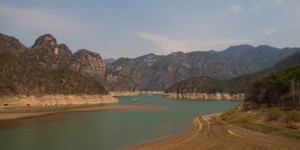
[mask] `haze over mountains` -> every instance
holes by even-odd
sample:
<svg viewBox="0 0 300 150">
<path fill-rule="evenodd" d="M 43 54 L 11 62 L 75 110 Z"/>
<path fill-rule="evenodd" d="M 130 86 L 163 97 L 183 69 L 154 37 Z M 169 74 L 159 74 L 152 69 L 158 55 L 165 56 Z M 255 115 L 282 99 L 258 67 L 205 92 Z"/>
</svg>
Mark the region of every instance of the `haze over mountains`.
<svg viewBox="0 0 300 150">
<path fill-rule="evenodd" d="M 278 62 L 276 64 L 269 68 L 250 74 L 243 75 L 227 80 L 219 80 L 211 77 L 205 76 L 199 76 L 191 77 L 187 79 L 180 81 L 167 88 L 165 91 L 167 93 L 189 94 L 191 93 L 195 94 L 202 93 L 230 93 L 234 94 L 243 93 L 249 93 L 249 91 L 252 85 L 252 83 L 259 79 L 267 76 L 275 72 L 285 70 L 285 69 L 297 66 L 299 67 L 300 63 L 300 51 L 297 51 L 297 52 Z"/>
<path fill-rule="evenodd" d="M 270 67 L 279 61 L 300 50 L 300 48 L 291 48 L 279 49 L 266 45 L 255 47 L 248 45 L 239 45 L 230 47 L 223 51 L 199 51 L 187 53 L 177 52 L 164 56 L 150 54 L 131 59 L 127 58 L 120 58 L 107 66 L 109 68 L 128 77 L 139 85 L 139 88 L 145 90 L 163 90 L 178 81 L 194 76 L 209 76 L 218 79 L 225 80 L 245 74 L 250 74 L 266 68 Z"/>
<path fill-rule="evenodd" d="M 17 59 L 30 66 L 47 71 L 62 71 L 71 72 L 92 80 L 96 83 L 102 84 L 109 91 L 122 91 L 145 90 L 164 90 L 178 81 L 194 76 L 209 76 L 221 80 L 229 79 L 235 77 L 245 74 L 254 73 L 258 71 L 272 66 L 279 61 L 300 50 L 300 48 L 291 48 L 279 49 L 269 46 L 261 46 L 255 47 L 248 45 L 240 45 L 230 47 L 223 51 L 199 51 L 187 53 L 177 52 L 167 55 L 161 55 L 149 54 L 132 59 L 128 58 L 120 58 L 109 64 L 105 64 L 103 60 L 99 54 L 83 49 L 79 50 L 73 54 L 66 44 L 59 44 L 53 36 L 49 34 L 42 35 L 36 40 L 31 48 L 27 48 L 16 38 L 2 34 L 0 34 L 0 53 L 7 52 L 13 55 L 12 59 Z M 2 68 L 6 65 L 7 61 L 1 61 Z M 1 74 L 8 76 L 9 72 Z M 12 80 L 10 84 L 16 86 Z M 66 79 L 61 78 L 61 81 Z M 18 75 L 16 78 L 20 78 Z"/>
</svg>

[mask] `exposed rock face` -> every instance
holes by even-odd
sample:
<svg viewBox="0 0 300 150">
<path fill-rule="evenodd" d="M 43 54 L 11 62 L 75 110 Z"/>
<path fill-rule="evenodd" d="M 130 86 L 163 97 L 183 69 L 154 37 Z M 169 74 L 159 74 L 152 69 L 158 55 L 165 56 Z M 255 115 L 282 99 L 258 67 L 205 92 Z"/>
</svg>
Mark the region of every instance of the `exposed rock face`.
<svg viewBox="0 0 300 150">
<path fill-rule="evenodd" d="M 114 98 L 110 95 L 45 95 L 41 97 L 32 96 L 20 95 L 18 96 L 10 97 L 6 97 L 1 100 L 0 103 L 0 108 L 5 107 L 14 107 L 19 106 L 17 107 L 31 106 L 35 107 L 39 106 L 40 107 L 51 106 L 72 105 L 79 105 L 94 104 L 98 104 L 113 103 L 119 101 L 115 98 Z"/>
<path fill-rule="evenodd" d="M 241 93 L 232 94 L 228 93 L 182 93 L 184 94 L 178 93 L 169 93 L 165 96 L 168 98 L 177 99 L 185 99 L 202 100 L 244 100 L 245 98 L 245 94 Z"/>
<path fill-rule="evenodd" d="M 82 49 L 74 53 L 70 66 L 70 69 L 81 73 L 81 74 L 94 77 L 98 79 L 102 79 L 102 81 L 105 77 L 106 71 L 106 67 L 100 55 L 96 53 L 88 51 L 84 49 Z"/>
<path fill-rule="evenodd" d="M 106 67 L 104 62 L 99 54 L 82 49 L 73 54 L 69 48 L 64 44 L 58 44 L 56 40 L 51 34 L 46 34 L 39 37 L 35 42 L 31 49 L 26 51 L 25 56 L 25 60 L 40 67 L 44 69 L 50 70 L 67 69 L 75 71 L 80 73 L 86 76 L 93 77 L 102 81 L 105 77 L 106 71 Z"/>
<path fill-rule="evenodd" d="M 26 47 L 17 39 L 11 36 L 5 35 L 1 33 L 0 34 L 0 53 L 3 52 L 10 52 L 12 54 L 16 56 L 20 56 L 26 49 Z"/>
</svg>

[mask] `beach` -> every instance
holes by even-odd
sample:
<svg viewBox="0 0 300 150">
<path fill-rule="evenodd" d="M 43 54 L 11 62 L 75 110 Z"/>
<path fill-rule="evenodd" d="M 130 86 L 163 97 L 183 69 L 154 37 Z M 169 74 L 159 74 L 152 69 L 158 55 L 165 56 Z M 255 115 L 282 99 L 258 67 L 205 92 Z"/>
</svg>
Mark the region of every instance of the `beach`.
<svg viewBox="0 0 300 150">
<path fill-rule="evenodd" d="M 218 150 L 247 149 L 251 150 L 254 149 L 258 150 L 273 149 L 278 149 L 295 150 L 300 147 L 300 140 L 266 134 L 249 130 L 232 125 L 226 123 L 219 118 L 219 114 L 214 114 L 212 115 L 207 115 L 199 117 L 193 119 L 193 129 L 189 132 L 181 135 L 177 135 L 169 137 L 152 142 L 144 144 L 129 148 L 124 148 L 127 150 L 154 150 L 158 149 L 161 150 L 184 150 L 188 149 L 191 150 L 195 149 L 206 150 Z"/>
</svg>

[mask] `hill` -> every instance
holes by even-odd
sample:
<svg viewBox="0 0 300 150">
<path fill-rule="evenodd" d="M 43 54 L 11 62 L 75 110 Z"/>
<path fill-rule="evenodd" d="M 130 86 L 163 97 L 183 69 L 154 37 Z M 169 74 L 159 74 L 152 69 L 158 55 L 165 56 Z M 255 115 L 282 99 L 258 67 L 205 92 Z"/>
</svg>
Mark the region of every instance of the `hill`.
<svg viewBox="0 0 300 150">
<path fill-rule="evenodd" d="M 295 107 L 299 106 L 300 95 L 299 91 L 300 75 L 300 65 L 297 65 L 297 66 L 289 68 L 288 69 L 272 73 L 269 75 L 260 79 L 256 80 L 253 84 L 248 97 L 246 101 L 252 102 L 257 105 L 266 105 L 269 107 L 277 106 L 278 107 Z"/>
</svg>

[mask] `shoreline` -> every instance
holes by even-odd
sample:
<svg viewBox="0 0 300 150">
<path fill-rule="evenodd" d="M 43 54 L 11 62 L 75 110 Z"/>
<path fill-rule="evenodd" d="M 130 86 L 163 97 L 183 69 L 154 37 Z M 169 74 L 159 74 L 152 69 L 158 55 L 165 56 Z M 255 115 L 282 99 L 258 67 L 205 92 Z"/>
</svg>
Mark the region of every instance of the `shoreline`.
<svg viewBox="0 0 300 150">
<path fill-rule="evenodd" d="M 28 106 L 33 107 L 40 107 L 59 106 L 78 105 L 99 104 L 103 104 L 114 103 L 118 102 L 118 99 L 113 97 L 112 95 L 88 95 L 84 94 L 82 95 L 51 95 L 35 96 L 31 95 L 31 96 L 22 95 L 10 96 L 6 96 L 0 97 L 0 109 L 3 108 L 11 108 Z"/>
<path fill-rule="evenodd" d="M 233 125 L 227 123 L 220 119 L 219 117 L 221 113 L 216 114 L 211 114 L 197 117 L 192 120 L 193 129 L 190 131 L 185 133 L 151 141 L 150 142 L 135 146 L 122 148 L 128 150 L 154 150 L 158 149 L 163 150 L 171 150 L 176 149 L 180 150 L 191 149 L 218 150 L 246 149 L 244 148 L 251 149 L 298 149 L 300 145 L 300 140 L 280 136 L 276 136 L 250 130 Z"/>
<path fill-rule="evenodd" d="M 108 105 L 106 106 L 95 106 L 78 108 L 74 107 L 72 109 L 72 105 L 69 109 L 65 110 L 59 110 L 61 108 L 68 108 L 66 107 L 53 107 L 54 110 L 59 109 L 56 111 L 50 111 L 40 112 L 38 111 L 42 108 L 40 107 L 23 108 L 19 108 L 16 110 L 10 110 L 0 109 L 0 123 L 4 123 L 7 121 L 13 121 L 29 119 L 43 117 L 68 113 L 86 112 L 101 111 L 106 111 L 125 110 L 131 110 L 150 109 L 154 109 L 159 108 L 162 106 L 154 105 L 120 105 L 116 106 L 110 105 L 112 106 Z M 89 106 L 87 105 L 81 105 L 84 106 Z"/>
<path fill-rule="evenodd" d="M 245 99 L 245 94 L 243 93 L 229 94 L 231 93 L 222 93 L 219 92 L 215 93 L 182 93 L 166 93 L 165 96 L 166 98 L 173 99 L 183 99 L 200 100 L 241 100 L 241 101 Z"/>
</svg>

